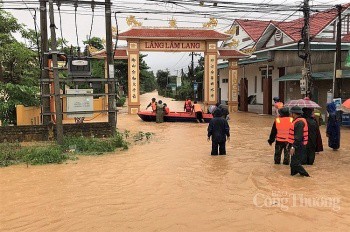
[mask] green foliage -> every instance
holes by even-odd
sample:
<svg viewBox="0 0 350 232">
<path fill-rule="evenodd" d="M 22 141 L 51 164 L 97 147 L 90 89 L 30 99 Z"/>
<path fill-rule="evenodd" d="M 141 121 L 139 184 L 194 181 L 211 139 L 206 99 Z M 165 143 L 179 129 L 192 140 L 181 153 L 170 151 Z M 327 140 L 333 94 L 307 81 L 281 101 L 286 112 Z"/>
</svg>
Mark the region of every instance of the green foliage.
<svg viewBox="0 0 350 232">
<path fill-rule="evenodd" d="M 61 147 L 57 146 L 51 146 L 47 147 L 34 147 L 26 148 L 22 149 L 19 153 L 24 157 L 24 161 L 28 164 L 35 165 L 50 164 L 54 164 L 54 163 L 58 164 L 63 162 L 69 159 L 69 155 L 62 152 L 62 151 Z"/>
<path fill-rule="evenodd" d="M 37 106 L 41 103 L 38 95 L 40 89 L 36 86 L 28 86 L 16 84 L 9 83 L 5 84 L 0 82 L 0 120 L 4 121 L 8 123 L 16 123 L 16 105 L 21 104 L 27 106 Z"/>
<path fill-rule="evenodd" d="M 21 161 L 21 157 L 18 155 L 18 151 L 19 151 L 21 147 L 19 143 L 0 143 L 0 167 L 9 166 L 9 165 L 18 163 Z"/>
<path fill-rule="evenodd" d="M 158 89 L 158 90 L 162 89 L 166 89 L 168 83 L 168 79 L 170 75 L 170 72 L 168 70 L 164 71 L 162 70 L 158 70 L 156 74 Z"/>
<path fill-rule="evenodd" d="M 117 148 L 121 148 L 125 149 L 129 148 L 127 143 L 124 139 L 121 133 L 117 132 L 115 136 L 111 138 L 101 139 L 97 138 L 77 137 L 65 137 L 64 140 L 62 147 L 66 152 L 72 148 L 70 147 L 74 147 L 76 151 L 77 152 L 81 154 L 94 155 L 100 155 L 106 152 L 112 152 Z"/>
<path fill-rule="evenodd" d="M 182 86 L 178 89 L 177 94 L 178 100 L 184 100 L 189 97 L 192 96 L 193 96 L 193 88 L 190 81 L 186 80 L 182 82 Z"/>
<path fill-rule="evenodd" d="M 48 146 L 40 147 L 36 146 L 32 147 L 23 147 L 18 143 L 2 143 L 0 146 L 0 167 L 6 166 L 23 162 L 33 165 L 53 163 L 61 163 L 65 161 L 70 158 L 67 154 L 63 153 L 61 148 L 58 146 Z"/>
<path fill-rule="evenodd" d="M 86 45 L 90 45 L 99 50 L 105 49 L 104 48 L 104 46 L 101 38 L 96 37 L 92 37 L 92 38 L 89 39 L 91 40 L 88 39 L 82 42 Z"/>
<path fill-rule="evenodd" d="M 126 99 L 125 97 L 121 97 L 116 100 L 116 105 L 117 107 L 121 107 L 124 106 Z"/>
</svg>

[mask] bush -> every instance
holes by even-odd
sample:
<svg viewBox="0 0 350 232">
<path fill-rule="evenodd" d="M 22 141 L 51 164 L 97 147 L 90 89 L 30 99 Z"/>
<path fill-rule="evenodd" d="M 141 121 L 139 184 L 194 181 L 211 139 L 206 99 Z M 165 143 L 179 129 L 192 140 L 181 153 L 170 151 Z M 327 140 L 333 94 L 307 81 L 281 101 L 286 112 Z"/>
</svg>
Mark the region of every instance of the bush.
<svg viewBox="0 0 350 232">
<path fill-rule="evenodd" d="M 55 163 L 57 164 L 62 163 L 67 160 L 69 159 L 69 155 L 64 153 L 63 152 L 60 146 L 51 146 L 49 147 L 34 147 L 26 148 L 22 149 L 19 153 L 24 157 L 24 161 L 29 164 L 33 165 L 46 164 L 51 164 Z"/>
<path fill-rule="evenodd" d="M 18 152 L 21 148 L 20 144 L 18 143 L 0 143 L 0 167 L 2 167 L 17 163 L 21 162 L 21 158 L 18 154 Z"/>
<path fill-rule="evenodd" d="M 121 107 L 124 106 L 126 99 L 126 97 L 120 97 L 120 98 L 116 100 L 116 105 L 117 107 Z"/>
</svg>

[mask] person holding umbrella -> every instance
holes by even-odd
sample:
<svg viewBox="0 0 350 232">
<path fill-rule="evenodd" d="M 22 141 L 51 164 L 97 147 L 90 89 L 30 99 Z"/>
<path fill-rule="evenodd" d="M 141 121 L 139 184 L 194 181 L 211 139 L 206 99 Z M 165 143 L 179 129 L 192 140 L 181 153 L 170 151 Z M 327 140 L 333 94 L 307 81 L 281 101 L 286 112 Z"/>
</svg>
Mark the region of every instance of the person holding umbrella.
<svg viewBox="0 0 350 232">
<path fill-rule="evenodd" d="M 306 120 L 300 116 L 304 113 L 301 108 L 297 106 L 293 106 L 290 111 L 294 120 L 293 119 L 292 125 L 289 131 L 288 141 L 290 145 L 290 150 L 291 160 L 290 164 L 291 170 L 291 175 L 293 176 L 299 173 L 300 175 L 309 177 L 308 172 L 304 168 L 301 163 L 302 162 L 302 158 L 305 154 L 305 147 L 308 142 L 308 126 Z"/>
</svg>

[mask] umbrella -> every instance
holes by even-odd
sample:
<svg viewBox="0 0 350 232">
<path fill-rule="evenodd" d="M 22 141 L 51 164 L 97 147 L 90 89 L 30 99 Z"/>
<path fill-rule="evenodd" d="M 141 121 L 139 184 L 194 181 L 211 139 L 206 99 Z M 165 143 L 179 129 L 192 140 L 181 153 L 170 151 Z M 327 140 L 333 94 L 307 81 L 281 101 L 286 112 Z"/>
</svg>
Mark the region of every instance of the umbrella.
<svg viewBox="0 0 350 232">
<path fill-rule="evenodd" d="M 303 98 L 305 99 L 292 100 L 287 103 L 283 106 L 288 107 L 298 106 L 302 108 L 321 108 L 316 102 L 312 101 L 307 97 Z"/>
<path fill-rule="evenodd" d="M 347 99 L 342 105 L 341 109 L 345 112 L 350 112 L 350 99 Z"/>
</svg>

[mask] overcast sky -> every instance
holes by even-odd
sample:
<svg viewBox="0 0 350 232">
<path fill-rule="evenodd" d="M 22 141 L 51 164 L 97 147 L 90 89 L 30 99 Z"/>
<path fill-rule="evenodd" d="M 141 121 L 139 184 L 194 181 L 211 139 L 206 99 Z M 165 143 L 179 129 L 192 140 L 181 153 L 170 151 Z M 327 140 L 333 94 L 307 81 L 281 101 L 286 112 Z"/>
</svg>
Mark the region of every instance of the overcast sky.
<svg viewBox="0 0 350 232">
<path fill-rule="evenodd" d="M 112 24 L 116 24 L 114 17 L 114 12 L 118 12 L 117 17 L 119 31 L 125 31 L 130 28 L 126 23 L 126 17 L 133 15 L 145 26 L 169 27 L 168 23 L 171 18 L 176 19 L 178 27 L 202 27 L 203 23 L 208 22 L 210 17 L 214 17 L 218 19 L 218 24 L 215 29 L 221 32 L 225 32 L 231 26 L 233 19 L 253 19 L 268 20 L 272 19 L 281 21 L 286 20 L 286 21 L 303 16 L 301 11 L 294 11 L 304 1 L 286 0 L 253 0 L 249 1 L 237 0 L 213 0 L 203 1 L 204 5 L 200 6 L 199 0 L 174 0 L 177 4 L 164 3 L 168 0 L 112 0 L 113 5 L 112 8 L 113 13 Z M 64 38 L 68 40 L 68 44 L 77 45 L 76 29 L 78 33 L 79 46 L 83 45 L 81 41 L 89 37 L 90 30 L 92 19 L 92 11 L 90 6 L 78 6 L 77 11 L 77 29 L 74 22 L 75 18 L 73 5 L 61 5 L 61 14 L 62 28 L 60 25 L 60 18 L 55 4 L 55 23 L 58 29 L 56 32 L 57 37 L 61 37 L 61 29 Z M 164 70 L 169 69 L 171 73 L 176 75 L 183 67 L 186 72 L 191 60 L 189 53 L 156 53 L 150 52 L 145 60 L 154 72 L 160 69 Z M 91 36 L 105 38 L 105 33 L 104 10 L 100 7 L 96 7 L 94 15 Z M 20 22 L 26 24 L 29 28 L 34 28 L 33 11 L 23 10 L 9 10 Z M 339 4 L 349 3 L 350 0 L 345 1 L 339 0 L 320 0 L 316 1 L 310 1 L 310 5 L 316 9 L 321 10 Z M 21 4 L 10 2 L 16 0 L 2 0 L 5 2 L 4 7 L 21 7 L 38 8 L 38 1 L 28 0 L 23 0 Z M 117 46 L 126 46 L 124 41 L 119 41 Z M 37 23 L 39 26 L 39 11 L 37 14 Z M 271 13 L 270 9 L 275 9 L 276 11 Z M 294 9 L 288 12 L 287 9 Z M 214 2 L 218 3 L 214 6 Z"/>
</svg>

